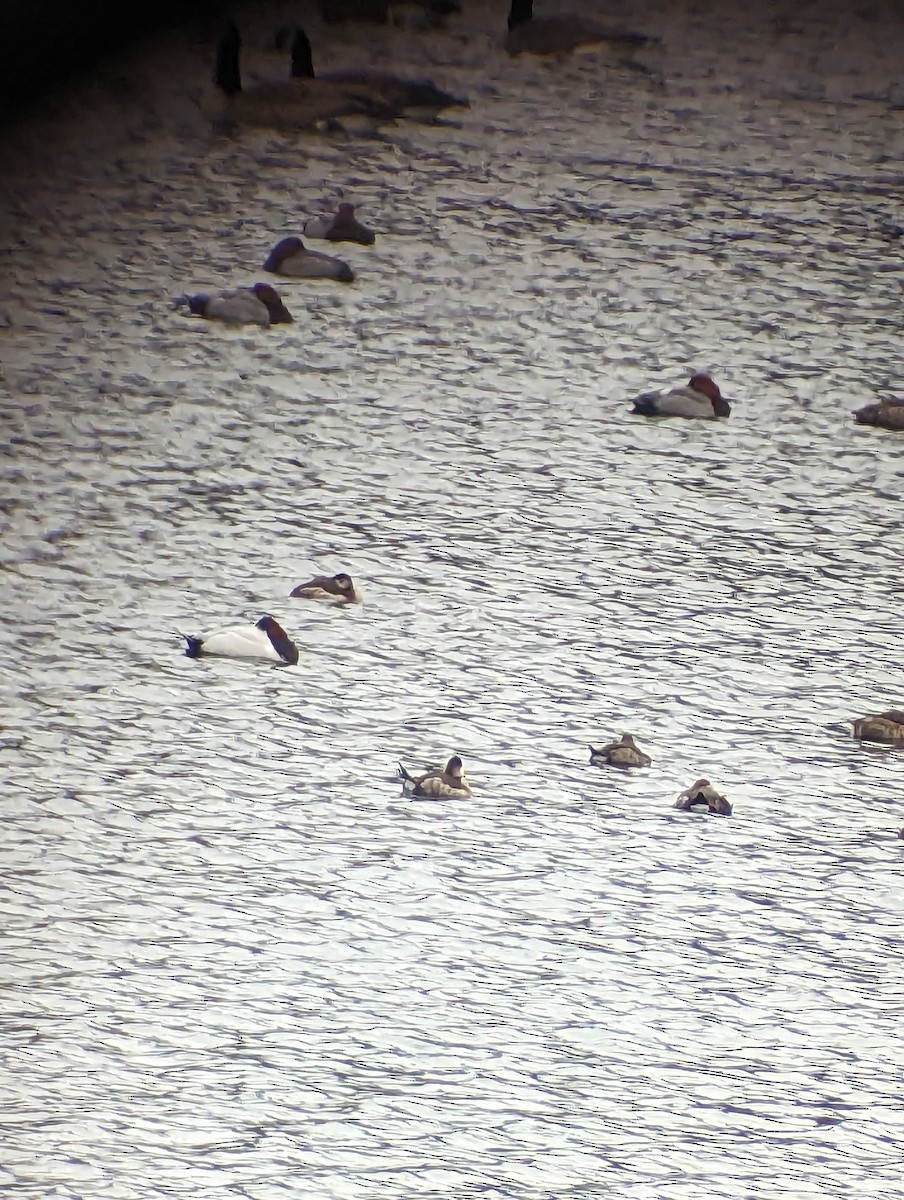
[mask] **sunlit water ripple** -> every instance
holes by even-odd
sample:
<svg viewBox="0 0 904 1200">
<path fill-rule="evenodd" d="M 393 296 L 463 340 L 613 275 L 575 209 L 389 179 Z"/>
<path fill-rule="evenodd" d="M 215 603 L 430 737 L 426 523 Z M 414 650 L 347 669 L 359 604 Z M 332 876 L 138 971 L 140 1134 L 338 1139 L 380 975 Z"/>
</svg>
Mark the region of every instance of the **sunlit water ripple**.
<svg viewBox="0 0 904 1200">
<path fill-rule="evenodd" d="M 901 148 L 902 17 L 890 2 L 857 12 L 647 3 L 631 4 L 631 22 L 664 38 L 642 74 L 596 54 L 552 65 L 498 54 L 505 5 L 454 19 L 449 33 L 312 29 L 325 65 L 390 56 L 471 97 L 472 107 L 439 127 L 407 123 L 349 139 L 210 133 L 210 29 L 161 40 L 60 95 L 8 136 L 4 162 L 3 415 L 3 700 L 4 1150 L 0 1190 L 21 1200 L 183 1197 L 681 1197 L 900 1197 L 900 1088 L 901 758 L 853 742 L 846 718 L 901 702 L 901 436 L 853 426 L 849 413 L 877 391 L 901 389 Z M 296 325 L 234 332 L 185 318 L 169 302 L 187 291 L 252 282 L 275 239 L 343 196 L 380 232 L 375 248 L 341 247 L 359 274 L 354 286 L 285 284 Z M 273 611 L 303 647 L 298 669 L 182 657 L 178 635 Z M 731 420 L 709 426 L 631 418 L 627 397 L 711 368 L 735 404 Z M 395 764 L 419 765 L 461 752 L 475 798 L 443 804 L 400 797 Z M 362 582 L 365 604 L 337 612 L 287 598 L 302 577 L 343 567 Z M 586 744 L 625 730 L 653 752 L 653 767 L 630 776 L 589 767 Z M 707 773 L 736 805 L 731 821 L 674 813 L 674 796 Z M 237 10 L 254 61 L 285 69 L 260 49 L 291 5 Z"/>
</svg>

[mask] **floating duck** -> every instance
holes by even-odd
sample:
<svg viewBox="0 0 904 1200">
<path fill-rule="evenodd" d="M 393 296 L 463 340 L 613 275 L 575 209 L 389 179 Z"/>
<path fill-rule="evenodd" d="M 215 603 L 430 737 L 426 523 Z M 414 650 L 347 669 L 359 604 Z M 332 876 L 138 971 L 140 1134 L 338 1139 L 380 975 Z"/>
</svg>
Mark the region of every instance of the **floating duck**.
<svg viewBox="0 0 904 1200">
<path fill-rule="evenodd" d="M 230 25 L 220 41 L 216 58 L 215 81 L 228 100 L 224 119 L 228 125 L 243 124 L 285 130 L 315 129 L 323 123 L 345 116 L 363 115 L 376 119 L 389 120 L 396 114 L 373 90 L 346 86 L 337 82 L 315 81 L 312 77 L 301 79 L 294 77 L 285 81 L 262 83 L 243 91 L 240 69 L 241 37 L 235 25 Z"/>
<path fill-rule="evenodd" d="M 375 241 L 375 234 L 356 220 L 354 206 L 348 203 L 341 203 L 335 214 L 314 216 L 305 222 L 302 231 L 309 238 L 330 240 L 336 242 L 346 241 L 367 245 L 373 245 Z"/>
<path fill-rule="evenodd" d="M 463 774 L 463 765 L 460 756 L 452 756 L 442 770 L 433 769 L 415 778 L 399 763 L 399 772 L 402 779 L 404 791 L 415 796 L 435 798 L 467 798 L 472 796 L 471 788 Z"/>
<path fill-rule="evenodd" d="M 611 742 L 599 748 L 590 745 L 590 764 L 598 766 L 613 765 L 625 768 L 649 766 L 652 761 L 651 757 L 642 751 L 636 744 L 632 735 L 625 733 L 620 740 Z"/>
<path fill-rule="evenodd" d="M 384 71 L 368 68 L 351 68 L 329 72 L 317 77 L 321 82 L 369 90 L 377 101 L 389 107 L 397 116 L 408 110 L 427 110 L 434 114 L 443 108 L 456 106 L 468 108 L 468 101 L 454 96 L 437 88 L 431 81 L 405 79 Z M 298 29 L 292 47 L 292 76 L 298 79 L 314 79 L 313 57 L 310 42 L 303 30 Z"/>
<path fill-rule="evenodd" d="M 904 711 L 896 710 L 890 710 L 885 712 L 851 720 L 854 737 L 861 740 L 890 744 L 898 744 L 904 746 Z"/>
<path fill-rule="evenodd" d="M 673 807 L 682 811 L 701 812 L 707 812 L 718 815 L 728 816 L 732 814 L 732 806 L 726 798 L 717 792 L 708 779 L 700 778 L 680 795 Z"/>
<path fill-rule="evenodd" d="M 715 419 L 729 416 L 731 411 L 730 403 L 724 398 L 711 376 L 705 373 L 694 373 L 686 386 L 642 395 L 633 400 L 633 412 L 648 416 L 676 416 L 703 419 Z"/>
<path fill-rule="evenodd" d="M 339 573 L 333 576 L 319 576 L 299 585 L 290 593 L 291 597 L 328 601 L 335 604 L 360 603 L 361 597 L 351 577 L 346 573 Z"/>
<path fill-rule="evenodd" d="M 306 248 L 300 238 L 292 236 L 282 239 L 270 252 L 263 266 L 264 270 L 287 277 L 317 279 L 330 279 L 347 283 L 354 281 L 354 273 L 349 265 L 340 259 Z"/>
<path fill-rule="evenodd" d="M 877 402 L 871 403 L 853 412 L 855 422 L 894 430 L 904 429 L 904 398 L 882 397 Z"/>
<path fill-rule="evenodd" d="M 232 325 L 255 324 L 264 327 L 281 323 L 292 323 L 293 318 L 284 305 L 277 291 L 268 283 L 256 283 L 253 287 L 185 297 L 178 304 L 187 304 L 191 314 Z"/>
<path fill-rule="evenodd" d="M 625 49 L 636 49 L 657 40 L 641 33 L 610 28 L 582 16 L 570 14 L 553 15 L 537 18 L 533 17 L 533 0 L 512 0 L 508 21 L 508 33 L 505 43 L 506 50 L 512 55 L 528 52 L 540 55 L 566 54 L 582 47 L 605 43 Z"/>
<path fill-rule="evenodd" d="M 273 616 L 265 615 L 256 624 L 227 627 L 199 636 L 182 635 L 188 643 L 185 652 L 187 657 L 215 656 L 237 658 L 259 658 L 291 665 L 298 664 L 299 650 Z"/>
</svg>

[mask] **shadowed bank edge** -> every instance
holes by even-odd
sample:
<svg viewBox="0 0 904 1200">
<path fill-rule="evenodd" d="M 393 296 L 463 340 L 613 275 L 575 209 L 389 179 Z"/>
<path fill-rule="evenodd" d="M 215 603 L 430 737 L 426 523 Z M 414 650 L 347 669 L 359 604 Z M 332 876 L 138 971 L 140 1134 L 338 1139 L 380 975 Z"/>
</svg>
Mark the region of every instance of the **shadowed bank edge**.
<svg viewBox="0 0 904 1200">
<path fill-rule="evenodd" d="M 193 0 L 189 6 L 177 0 L 130 0 L 126 4 L 109 0 L 4 0 L 0 5 L 0 120 L 51 91 L 67 79 L 87 72 L 104 56 L 137 39 L 164 28 L 196 23 L 225 10 L 224 0 Z"/>
</svg>

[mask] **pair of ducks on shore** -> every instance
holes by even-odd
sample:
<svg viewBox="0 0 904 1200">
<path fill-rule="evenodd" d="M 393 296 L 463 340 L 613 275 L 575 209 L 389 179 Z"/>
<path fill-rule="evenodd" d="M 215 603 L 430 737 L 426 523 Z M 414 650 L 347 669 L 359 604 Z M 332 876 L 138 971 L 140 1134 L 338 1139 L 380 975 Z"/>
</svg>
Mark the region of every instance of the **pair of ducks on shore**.
<svg viewBox="0 0 904 1200">
<path fill-rule="evenodd" d="M 287 130 L 328 129 L 344 118 L 364 118 L 373 122 L 385 122 L 407 115 L 431 116 L 448 107 L 469 107 L 468 100 L 442 90 L 429 80 L 404 78 L 388 71 L 371 68 L 348 68 L 315 75 L 311 44 L 304 30 L 296 27 L 291 45 L 290 80 L 261 83 L 243 90 L 240 65 L 241 37 L 234 23 L 228 27 L 219 44 L 216 61 L 215 81 L 228 103 L 219 123 L 227 128 L 243 124 Z M 511 0 L 506 48 L 511 55 L 529 52 L 544 55 L 563 55 L 585 46 L 605 44 L 631 50 L 657 40 L 643 34 L 608 27 L 579 16 L 568 14 L 534 18 L 532 0 Z M 276 38 L 280 44 L 284 30 Z"/>
<path fill-rule="evenodd" d="M 272 325 L 292 323 L 293 318 L 276 289 L 269 284 L 259 282 L 250 287 L 230 289 L 219 292 L 185 296 L 174 303 L 176 308 L 187 305 L 190 314 L 231 325 L 254 324 L 266 328 Z M 339 258 L 309 249 L 298 236 L 290 236 L 281 240 L 271 251 L 263 266 L 266 271 L 293 279 L 331 279 L 345 283 L 354 282 L 355 276 L 350 266 Z M 301 230 L 307 237 L 335 242 L 353 242 L 368 246 L 373 245 L 376 239 L 374 232 L 356 220 L 354 205 L 341 202 L 335 214 L 321 214 L 306 220 Z"/>
<path fill-rule="evenodd" d="M 255 624 L 225 627 L 200 635 L 181 635 L 186 642 L 185 655 L 191 658 L 208 657 L 255 658 L 286 665 L 296 665 L 299 659 L 299 649 L 276 619 L 266 613 Z M 344 571 L 332 576 L 318 576 L 295 587 L 289 596 L 339 605 L 360 603 L 362 598 L 352 578 Z"/>
</svg>

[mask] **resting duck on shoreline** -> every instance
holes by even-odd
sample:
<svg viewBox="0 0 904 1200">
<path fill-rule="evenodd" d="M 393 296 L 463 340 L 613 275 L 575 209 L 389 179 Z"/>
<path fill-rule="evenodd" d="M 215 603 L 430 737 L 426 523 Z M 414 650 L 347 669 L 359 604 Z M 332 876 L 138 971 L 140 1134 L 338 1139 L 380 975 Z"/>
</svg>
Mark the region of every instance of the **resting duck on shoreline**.
<svg viewBox="0 0 904 1200">
<path fill-rule="evenodd" d="M 854 738 L 861 740 L 904 746 L 904 711 L 898 710 L 888 710 L 888 711 L 851 720 Z"/>
<path fill-rule="evenodd" d="M 353 205 L 346 203 L 340 203 L 335 214 L 329 215 L 318 215 L 308 219 L 303 226 L 302 231 L 305 236 L 316 239 L 323 239 L 335 242 L 353 242 L 365 245 L 373 245 L 375 241 L 375 234 L 357 221 Z"/>
<path fill-rule="evenodd" d="M 226 98 L 225 123 L 229 126 L 240 124 L 284 130 L 314 130 L 322 123 L 344 116 L 365 115 L 372 118 L 390 120 L 395 114 L 372 90 L 333 82 L 295 79 L 262 83 L 243 91 L 240 67 L 241 38 L 236 25 L 230 25 L 218 44 L 214 81 Z"/>
<path fill-rule="evenodd" d="M 459 756 L 452 756 L 442 770 L 436 769 L 430 770 L 418 777 L 414 777 L 399 763 L 399 773 L 403 783 L 403 790 L 409 794 L 420 797 L 443 798 L 469 798 L 472 794 L 470 786 L 464 776 L 462 760 Z"/>
<path fill-rule="evenodd" d="M 292 323 L 293 319 L 275 289 L 270 284 L 258 283 L 249 288 L 234 289 L 218 293 L 185 296 L 177 305 L 187 304 L 191 314 L 232 325 L 256 324 L 262 327 L 283 323 Z"/>
<path fill-rule="evenodd" d="M 595 766 L 612 765 L 625 768 L 649 766 L 652 761 L 651 757 L 642 751 L 636 744 L 632 735 L 625 733 L 620 740 L 611 742 L 599 748 L 590 745 L 590 763 Z"/>
<path fill-rule="evenodd" d="M 732 806 L 726 798 L 717 792 L 708 779 L 702 778 L 696 781 L 686 791 L 682 793 L 674 804 L 674 808 L 684 811 L 712 813 L 718 815 L 728 816 L 732 814 Z"/>
<path fill-rule="evenodd" d="M 290 593 L 291 597 L 326 601 L 337 604 L 361 603 L 361 596 L 352 579 L 347 573 L 342 572 L 330 577 L 319 576 L 299 585 Z"/>
<path fill-rule="evenodd" d="M 569 53 L 582 47 L 605 43 L 622 48 L 635 49 L 657 40 L 646 35 L 630 31 L 613 29 L 577 14 L 563 14 L 534 18 L 533 13 L 533 0 L 512 0 L 508 21 L 508 33 L 505 43 L 506 50 L 511 55 L 527 52 L 544 55 Z"/>
<path fill-rule="evenodd" d="M 709 374 L 694 373 L 686 386 L 641 395 L 633 400 L 633 412 L 648 416 L 675 416 L 700 419 L 716 419 L 729 416 L 731 411 L 730 403 L 723 398 L 719 389 Z"/>
<path fill-rule="evenodd" d="M 349 68 L 329 72 L 316 77 L 318 81 L 351 88 L 358 88 L 371 93 L 377 101 L 388 107 L 397 116 L 408 110 L 428 110 L 432 115 L 447 107 L 469 107 L 467 99 L 458 98 L 436 87 L 431 81 L 406 79 L 385 71 L 369 68 Z M 299 80 L 315 80 L 311 43 L 302 29 L 297 29 L 292 46 L 292 77 Z"/>
<path fill-rule="evenodd" d="M 271 251 L 263 265 L 263 269 L 269 272 L 292 278 L 331 279 L 345 283 L 353 282 L 355 277 L 351 267 L 340 259 L 306 248 L 300 238 L 292 236 L 282 239 Z"/>
<path fill-rule="evenodd" d="M 298 664 L 299 650 L 273 616 L 265 615 L 256 624 L 227 627 L 198 636 L 182 635 L 187 643 L 185 655 L 191 658 L 214 656 L 238 658 L 260 658 L 289 665 Z"/>
</svg>

